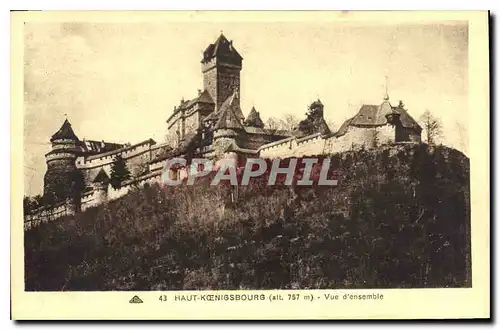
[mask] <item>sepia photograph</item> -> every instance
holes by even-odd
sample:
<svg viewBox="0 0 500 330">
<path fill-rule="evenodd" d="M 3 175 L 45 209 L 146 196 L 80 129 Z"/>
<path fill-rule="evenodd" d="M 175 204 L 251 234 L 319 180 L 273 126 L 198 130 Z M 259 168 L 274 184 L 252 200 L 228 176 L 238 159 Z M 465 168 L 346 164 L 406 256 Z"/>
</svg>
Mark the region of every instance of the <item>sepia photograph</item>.
<svg viewBox="0 0 500 330">
<path fill-rule="evenodd" d="M 175 19 L 93 20 L 77 19 L 25 20 L 19 33 L 22 61 L 22 144 L 22 219 L 12 220 L 22 226 L 24 292 L 93 292 L 128 291 L 129 304 L 143 304 L 139 291 L 176 291 L 178 301 L 189 299 L 182 292 L 222 291 L 243 300 L 267 299 L 262 290 L 350 290 L 364 300 L 381 299 L 382 289 L 472 289 L 475 276 L 471 229 L 471 147 L 471 118 L 489 117 L 487 109 L 471 109 L 471 33 L 468 19 L 393 20 L 347 19 L 350 13 L 336 12 L 338 19 L 282 19 L 271 20 L 231 19 L 230 13 L 220 19 Z"/>
</svg>

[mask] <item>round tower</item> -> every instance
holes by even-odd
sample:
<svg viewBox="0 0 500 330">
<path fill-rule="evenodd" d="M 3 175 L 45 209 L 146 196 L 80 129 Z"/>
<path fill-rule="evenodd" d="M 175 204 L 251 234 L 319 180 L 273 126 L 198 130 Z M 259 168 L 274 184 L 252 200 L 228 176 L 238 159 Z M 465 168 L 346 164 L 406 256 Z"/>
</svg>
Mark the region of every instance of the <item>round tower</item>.
<svg viewBox="0 0 500 330">
<path fill-rule="evenodd" d="M 77 168 L 75 162 L 80 151 L 79 140 L 72 128 L 68 120 L 66 119 L 60 129 L 52 136 L 50 140 L 52 144 L 52 150 L 45 155 L 47 166 L 47 170 L 44 177 L 44 203 L 49 205 L 61 201 L 69 199 L 78 207 L 79 203 L 79 194 L 83 189 L 84 182 L 82 174 Z"/>
</svg>

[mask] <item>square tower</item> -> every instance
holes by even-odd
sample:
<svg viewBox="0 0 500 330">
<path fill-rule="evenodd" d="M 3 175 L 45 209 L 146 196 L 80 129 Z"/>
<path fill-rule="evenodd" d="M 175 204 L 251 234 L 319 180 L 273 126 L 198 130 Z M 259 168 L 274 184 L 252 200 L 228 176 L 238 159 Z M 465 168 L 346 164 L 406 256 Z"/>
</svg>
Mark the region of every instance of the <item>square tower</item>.
<svg viewBox="0 0 500 330">
<path fill-rule="evenodd" d="M 209 93 L 215 104 L 215 112 L 219 110 L 222 103 L 236 91 L 239 101 L 240 81 L 240 72 L 242 68 L 242 58 L 233 46 L 232 41 L 229 41 L 222 33 L 216 41 L 208 46 L 203 53 L 202 66 L 204 89 Z"/>
</svg>

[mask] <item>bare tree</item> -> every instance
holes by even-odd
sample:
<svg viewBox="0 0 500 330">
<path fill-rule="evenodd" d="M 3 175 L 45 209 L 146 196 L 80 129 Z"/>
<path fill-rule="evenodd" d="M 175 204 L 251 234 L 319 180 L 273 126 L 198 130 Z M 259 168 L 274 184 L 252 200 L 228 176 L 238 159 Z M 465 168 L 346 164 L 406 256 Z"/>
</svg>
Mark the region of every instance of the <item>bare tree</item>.
<svg viewBox="0 0 500 330">
<path fill-rule="evenodd" d="M 272 130 L 276 130 L 279 129 L 279 120 L 274 117 L 269 117 L 266 122 L 265 127 Z"/>
<path fill-rule="evenodd" d="M 298 125 L 299 123 L 299 119 L 295 116 L 291 114 L 285 114 L 279 121 L 279 129 L 286 130 L 290 131 L 295 129 Z"/>
<path fill-rule="evenodd" d="M 431 114 L 430 110 L 426 110 L 420 118 L 423 130 L 425 131 L 425 135 L 427 144 L 431 145 L 435 145 L 442 136 L 442 126 L 441 122 L 438 118 Z"/>
</svg>

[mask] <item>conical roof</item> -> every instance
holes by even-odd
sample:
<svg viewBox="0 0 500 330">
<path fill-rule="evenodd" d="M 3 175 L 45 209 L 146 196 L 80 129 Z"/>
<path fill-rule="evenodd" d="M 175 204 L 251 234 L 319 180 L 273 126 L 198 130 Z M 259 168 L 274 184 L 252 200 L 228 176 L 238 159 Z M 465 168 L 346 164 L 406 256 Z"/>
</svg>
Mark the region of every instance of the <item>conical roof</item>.
<svg viewBox="0 0 500 330">
<path fill-rule="evenodd" d="M 263 128 L 264 126 L 264 124 L 260 117 L 260 115 L 253 106 L 245 121 L 245 125 L 248 126 Z"/>
<path fill-rule="evenodd" d="M 78 141 L 79 140 L 72 128 L 70 123 L 69 122 L 66 118 L 63 124 L 59 130 L 53 135 L 52 136 L 50 141 L 53 141 L 59 139 L 66 139 Z"/>
<path fill-rule="evenodd" d="M 324 135 L 332 133 L 328 125 L 324 119 L 325 118 L 321 118 L 317 124 L 317 129 L 320 133 Z"/>
<path fill-rule="evenodd" d="M 95 183 L 100 182 L 105 183 L 109 182 L 109 177 L 103 169 L 101 168 L 97 175 L 96 176 L 93 181 Z"/>
</svg>

